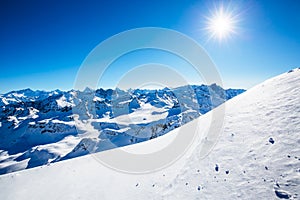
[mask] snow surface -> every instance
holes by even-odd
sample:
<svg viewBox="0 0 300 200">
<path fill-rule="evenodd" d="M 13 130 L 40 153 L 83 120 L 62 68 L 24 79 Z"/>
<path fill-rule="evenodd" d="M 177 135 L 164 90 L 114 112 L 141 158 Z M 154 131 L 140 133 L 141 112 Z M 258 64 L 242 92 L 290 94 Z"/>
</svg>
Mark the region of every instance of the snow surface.
<svg viewBox="0 0 300 200">
<path fill-rule="evenodd" d="M 87 88 L 83 91 L 72 90 L 67 92 L 56 90 L 51 92 L 41 91 L 33 91 L 29 89 L 9 92 L 0 96 L 0 153 L 0 174 L 3 174 L 60 161 L 88 154 L 137 143 L 152 139 L 165 134 L 209 111 L 220 104 L 245 91 L 240 89 L 231 89 L 225 90 L 215 84 L 209 86 L 203 85 L 184 86 L 172 89 L 166 88 L 159 90 L 143 90 L 137 89 L 126 91 L 118 89 L 113 90 L 93 89 Z"/>
<path fill-rule="evenodd" d="M 141 107 L 136 109 L 135 112 L 133 112 L 127 115 L 122 115 L 115 118 L 111 121 L 117 122 L 118 124 L 122 124 L 126 125 L 131 124 L 138 124 L 149 123 L 153 122 L 167 118 L 168 114 L 167 109 L 163 108 L 158 108 L 154 106 L 153 106 L 149 103 L 145 104 L 142 104 Z"/>
<path fill-rule="evenodd" d="M 296 69 L 290 72 L 271 79 L 230 100 L 221 106 L 181 127 L 180 131 L 188 133 L 196 123 L 199 127 L 199 133 L 188 151 L 177 161 L 173 165 L 153 173 L 145 174 L 129 174 L 116 171 L 104 166 L 95 159 L 95 155 L 106 154 L 120 149 L 115 149 L 60 162 L 45 166 L 4 175 L 0 176 L 0 199 L 38 199 L 107 199 L 111 200 L 118 199 L 236 199 L 299 199 L 300 183 L 300 91 L 300 70 Z M 202 143 L 207 137 L 210 121 L 213 113 L 225 107 L 226 111 L 224 125 L 218 142 L 208 156 L 201 159 Z M 163 136 L 146 142 L 120 148 L 123 150 L 142 153 L 157 147 L 157 143 L 162 144 L 170 142 L 178 130 L 176 129 Z"/>
</svg>

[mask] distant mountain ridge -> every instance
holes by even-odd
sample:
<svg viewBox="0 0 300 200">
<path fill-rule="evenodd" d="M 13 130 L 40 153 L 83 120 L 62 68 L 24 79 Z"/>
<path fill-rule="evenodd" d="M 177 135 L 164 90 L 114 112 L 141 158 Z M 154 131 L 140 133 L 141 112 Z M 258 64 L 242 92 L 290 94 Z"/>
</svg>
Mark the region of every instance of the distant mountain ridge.
<svg viewBox="0 0 300 200">
<path fill-rule="evenodd" d="M 245 91 L 241 89 L 231 89 L 225 90 L 216 84 L 208 85 L 188 85 L 172 89 L 166 88 L 158 90 L 136 89 L 126 91 L 118 89 L 101 89 L 93 90 L 88 88 L 83 91 L 72 90 L 68 91 L 55 90 L 50 92 L 27 89 L 9 92 L 0 96 L 0 174 L 38 166 L 91 153 L 145 141 L 162 135 L 206 113 L 224 102 Z"/>
</svg>

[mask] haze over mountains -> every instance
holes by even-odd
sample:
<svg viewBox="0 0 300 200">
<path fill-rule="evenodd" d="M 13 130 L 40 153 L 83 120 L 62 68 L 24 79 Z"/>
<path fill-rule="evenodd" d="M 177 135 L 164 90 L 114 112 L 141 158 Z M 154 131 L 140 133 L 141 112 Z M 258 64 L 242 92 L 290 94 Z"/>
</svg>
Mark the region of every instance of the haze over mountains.
<svg viewBox="0 0 300 200">
<path fill-rule="evenodd" d="M 141 142 L 158 137 L 196 118 L 244 91 L 240 89 L 232 89 L 224 90 L 215 84 L 208 86 L 185 86 L 173 89 L 149 90 L 142 90 L 138 89 L 125 91 L 119 89 L 113 90 L 107 90 L 99 89 L 95 91 L 88 88 L 83 91 L 63 91 L 57 90 L 49 92 L 43 91 L 33 91 L 29 89 L 9 92 L 0 96 L 0 174 L 3 174 L 23 169 L 30 168 L 109 149 Z"/>
<path fill-rule="evenodd" d="M 184 133 L 191 131 L 191 127 L 198 126 L 198 133 L 188 151 L 178 160 L 174 164 L 156 172 L 145 174 L 130 174 L 117 171 L 107 167 L 97 161 L 95 156 L 118 150 L 142 153 L 148 149 L 155 149 L 158 144 L 166 143 L 176 136 L 176 129 L 162 136 L 149 141 L 78 158 L 60 162 L 39 168 L 17 172 L 0 176 L 1 199 L 96 199 L 192 199 L 299 199 L 300 183 L 300 103 L 300 69 L 295 69 L 281 75 L 268 80 L 241 94 L 193 121 L 180 127 L 180 131 Z M 212 151 L 206 156 L 202 157 L 203 143 L 209 139 L 209 131 L 215 127 L 210 127 L 213 114 L 225 108 L 224 125 L 217 142 Z"/>
</svg>

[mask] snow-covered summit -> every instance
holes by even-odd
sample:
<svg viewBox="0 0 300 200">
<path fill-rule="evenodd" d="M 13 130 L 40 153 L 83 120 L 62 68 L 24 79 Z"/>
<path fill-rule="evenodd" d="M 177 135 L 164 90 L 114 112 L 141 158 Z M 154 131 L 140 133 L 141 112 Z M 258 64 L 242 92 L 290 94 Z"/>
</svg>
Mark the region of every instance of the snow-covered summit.
<svg viewBox="0 0 300 200">
<path fill-rule="evenodd" d="M 34 91 L 30 89 L 9 92 L 0 96 L 0 174 L 2 174 L 68 159 L 95 152 L 145 141 L 163 135 L 172 130 L 211 110 L 225 101 L 245 91 L 243 90 L 225 90 L 220 87 L 204 85 L 200 86 L 188 86 L 172 89 L 165 88 L 160 90 L 143 90 L 137 89 L 128 91 L 107 89 L 100 89 L 94 90 L 87 88 L 82 91 L 73 90 L 69 91 Z"/>
<path fill-rule="evenodd" d="M 176 162 L 172 165 L 154 173 L 138 175 L 122 173 L 108 168 L 97 161 L 94 156 L 90 155 L 37 168 L 0 176 L 1 199 L 110 199 L 243 199 L 299 199 L 300 183 L 300 151 L 299 147 L 300 141 L 300 70 L 296 69 L 289 73 L 286 73 L 266 81 L 222 105 L 193 121 L 182 126 L 180 131 L 187 132 L 197 123 L 199 131 L 189 150 Z M 226 111 L 224 119 L 224 125 L 217 142 L 211 153 L 201 160 L 202 145 L 207 135 L 211 118 L 213 113 L 225 107 Z M 146 142 L 128 146 L 121 149 L 132 152 L 141 152 L 146 149 L 152 149 L 172 138 L 176 131 L 174 130 L 163 136 Z M 119 150 L 113 148 L 112 152 Z M 106 153 L 100 151 L 99 155 Z"/>
</svg>

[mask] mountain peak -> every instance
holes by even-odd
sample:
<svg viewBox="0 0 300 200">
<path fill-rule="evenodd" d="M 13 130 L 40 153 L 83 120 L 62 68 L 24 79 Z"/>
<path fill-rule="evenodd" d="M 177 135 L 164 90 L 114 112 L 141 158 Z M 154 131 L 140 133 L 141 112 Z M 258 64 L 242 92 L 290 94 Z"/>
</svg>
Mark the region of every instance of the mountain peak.
<svg viewBox="0 0 300 200">
<path fill-rule="evenodd" d="M 180 131 L 173 130 L 164 136 L 140 144 L 136 144 L 71 160 L 50 165 L 1 177 L 0 182 L 2 189 L 0 199 L 5 199 L 13 193 L 16 199 L 38 199 L 42 196 L 46 199 L 73 198 L 96 199 L 100 196 L 116 199 L 194 199 L 200 197 L 204 199 L 274 199 L 278 198 L 295 199 L 299 197 L 299 153 L 300 123 L 299 119 L 300 103 L 300 70 L 295 70 L 265 81 L 240 95 L 192 121 L 180 127 Z M 160 159 L 155 160 L 155 164 L 160 161 L 164 161 L 163 152 L 172 152 L 172 148 L 162 152 L 161 148 L 171 147 L 171 143 L 178 134 L 188 134 L 193 132 L 195 135 L 188 149 L 180 154 L 180 158 L 170 165 L 159 170 L 154 167 L 155 172 L 142 174 L 121 173 L 115 169 L 124 171 L 124 167 L 132 165 L 134 169 L 145 164 L 151 152 L 161 152 Z M 89 137 L 89 139 L 80 140 L 78 153 L 86 154 L 89 149 L 95 148 L 99 142 L 98 137 Z M 114 166 L 99 165 L 99 159 L 107 157 L 117 159 L 116 154 L 123 158 Z M 123 156 L 130 152 L 133 158 L 137 151 L 139 156 L 146 154 L 142 164 L 127 159 Z M 218 121 L 213 119 L 226 107 L 221 130 L 216 125 Z M 102 128 L 109 127 L 108 137 L 113 137 L 112 130 L 117 124 L 102 124 Z M 143 113 L 140 121 L 148 121 L 150 116 Z M 44 159 L 53 155 L 40 153 Z M 47 196 L 43 195 L 50 191 L 57 191 Z M 138 120 L 137 116 L 130 115 L 131 119 Z M 146 166 L 151 169 L 153 162 Z M 117 118 L 124 122 L 127 118 Z M 120 105 L 125 105 L 126 101 L 122 101 Z M 120 128 L 114 134 L 122 132 Z M 107 138 L 102 135 L 100 141 Z M 86 186 L 82 191 L 82 183 Z M 147 104 L 147 110 L 152 105 Z M 172 155 L 168 153 L 166 159 Z M 23 184 L 30 180 L 30 184 Z M 45 126 L 44 122 L 38 125 Z M 101 188 L 106 188 L 99 190 L 94 188 Z M 127 162 L 123 164 L 122 159 Z M 55 149 L 57 151 L 58 142 Z"/>
</svg>

